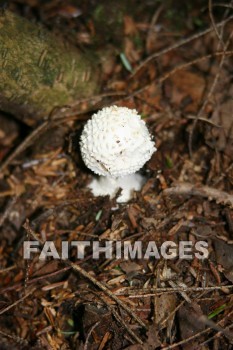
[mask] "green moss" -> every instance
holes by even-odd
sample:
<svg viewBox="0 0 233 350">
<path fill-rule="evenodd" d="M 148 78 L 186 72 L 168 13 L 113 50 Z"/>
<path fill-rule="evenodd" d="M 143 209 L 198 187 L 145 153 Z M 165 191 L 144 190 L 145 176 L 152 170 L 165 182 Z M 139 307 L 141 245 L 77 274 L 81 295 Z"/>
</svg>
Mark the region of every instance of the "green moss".
<svg viewBox="0 0 233 350">
<path fill-rule="evenodd" d="M 76 49 L 64 43 L 42 28 L 36 25 L 7 11 L 0 19 L 0 56 L 3 69 L 0 72 L 0 98 L 4 103 L 4 110 L 14 113 L 15 105 L 27 105 L 29 109 L 33 112 L 34 117 L 47 114 L 56 106 L 68 104 L 79 98 L 86 97 L 94 93 L 97 89 L 98 74 L 97 61 L 89 59 L 88 55 L 81 53 Z M 9 101 L 9 106 L 4 102 Z"/>
</svg>

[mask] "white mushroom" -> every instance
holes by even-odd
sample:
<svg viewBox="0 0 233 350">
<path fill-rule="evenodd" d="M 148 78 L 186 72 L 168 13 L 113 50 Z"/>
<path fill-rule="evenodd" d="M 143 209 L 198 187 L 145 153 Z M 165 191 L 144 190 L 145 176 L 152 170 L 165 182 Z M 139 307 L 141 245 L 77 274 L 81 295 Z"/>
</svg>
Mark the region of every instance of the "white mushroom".
<svg viewBox="0 0 233 350">
<path fill-rule="evenodd" d="M 135 174 L 151 157 L 156 150 L 154 143 L 145 123 L 138 114 L 137 111 L 124 107 L 111 106 L 111 107 L 104 108 L 94 115 L 86 124 L 82 133 L 80 144 L 82 157 L 87 167 L 101 177 L 93 179 L 89 186 L 95 196 L 109 195 L 113 198 L 121 187 L 121 193 L 116 202 L 127 202 L 132 196 L 133 190 L 140 190 L 146 179 L 141 174 Z"/>
</svg>

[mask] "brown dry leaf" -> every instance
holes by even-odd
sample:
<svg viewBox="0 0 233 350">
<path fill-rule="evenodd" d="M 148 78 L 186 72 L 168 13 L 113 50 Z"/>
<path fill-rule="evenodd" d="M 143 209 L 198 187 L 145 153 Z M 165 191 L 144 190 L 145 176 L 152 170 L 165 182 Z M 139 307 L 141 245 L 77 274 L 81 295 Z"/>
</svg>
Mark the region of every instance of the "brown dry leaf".
<svg viewBox="0 0 233 350">
<path fill-rule="evenodd" d="M 114 47 L 113 48 L 110 44 L 109 46 L 105 48 L 104 55 L 102 51 L 101 51 L 100 55 L 100 59 L 101 67 L 103 74 L 103 79 L 106 80 L 106 77 L 113 75 L 114 70 L 116 65 L 117 59 L 116 53 Z"/>
<path fill-rule="evenodd" d="M 117 285 L 123 283 L 125 280 L 126 279 L 124 274 L 121 275 L 111 279 L 108 281 L 108 285 Z"/>
<path fill-rule="evenodd" d="M 69 18 L 75 18 L 79 17 L 82 13 L 82 11 L 78 8 L 68 4 L 63 4 L 65 5 L 59 5 L 58 10 L 57 8 L 57 13 L 54 14 L 68 19 Z"/>
<path fill-rule="evenodd" d="M 155 305 L 155 315 L 156 323 L 161 326 L 163 327 L 161 328 L 167 327 L 168 323 L 170 326 L 173 322 L 174 318 L 174 313 L 172 316 L 172 313 L 175 309 L 177 305 L 177 299 L 175 294 L 163 294 L 157 297 L 156 296 Z M 167 319 L 170 314 L 171 316 L 162 326 L 162 322 L 166 319 Z"/>
<path fill-rule="evenodd" d="M 158 332 L 156 330 L 155 325 L 150 325 L 147 334 L 148 337 L 147 342 L 147 349 L 149 350 L 153 350 L 161 346 L 161 341 L 160 343 Z"/>
<path fill-rule="evenodd" d="M 117 81 L 111 81 L 107 83 L 108 90 L 109 89 L 116 91 L 122 91 L 126 90 L 127 86 L 126 81 L 118 80 L 119 81 L 115 80 Z"/>
<path fill-rule="evenodd" d="M 233 283 L 233 245 L 228 244 L 221 240 L 215 240 L 214 243 L 215 250 L 217 263 L 223 266 L 224 270 L 223 272 L 227 279 Z"/>
<path fill-rule="evenodd" d="M 142 109 L 142 113 L 149 116 L 156 111 L 160 111 L 163 109 L 161 101 L 162 99 L 162 91 L 161 87 L 157 84 L 155 83 L 151 83 L 149 87 L 144 91 L 140 94 L 139 93 L 138 97 L 145 101 L 147 102 L 143 104 Z M 157 75 L 155 67 L 151 68 L 151 72 L 153 69 L 155 77 Z"/>
<path fill-rule="evenodd" d="M 124 349 L 126 350 L 145 350 L 145 349 L 142 345 L 136 344 L 130 346 L 126 348 Z"/>
<path fill-rule="evenodd" d="M 182 339 L 186 339 L 204 330 L 205 326 L 202 321 L 200 323 L 200 319 L 203 315 L 201 308 L 196 304 L 193 308 L 192 305 L 188 304 L 183 304 L 185 305 L 182 305 L 178 312 L 178 317 L 181 336 Z M 189 343 L 183 344 L 182 349 L 185 350 L 195 350 L 199 348 L 199 344 L 203 341 L 203 337 L 198 337 L 198 338 L 188 342 Z"/>
<path fill-rule="evenodd" d="M 146 43 L 146 50 L 148 54 L 150 54 L 154 52 L 156 48 L 156 44 L 158 37 L 158 32 L 155 30 L 150 30 L 148 34 L 148 35 Z"/>
<path fill-rule="evenodd" d="M 125 35 L 133 35 L 137 34 L 138 30 L 137 29 L 136 23 L 134 21 L 132 17 L 128 16 L 124 16 L 124 31 Z"/>
<path fill-rule="evenodd" d="M 50 345 L 53 350 L 60 350 L 62 345 L 63 345 L 63 341 L 61 339 L 54 335 L 53 336 L 49 334 L 47 334 L 47 339 Z"/>
<path fill-rule="evenodd" d="M 211 120 L 214 124 L 219 125 L 222 127 L 220 128 L 216 128 L 212 130 L 212 135 L 216 137 L 215 146 L 217 146 L 218 150 L 224 151 L 228 142 L 231 141 L 231 146 L 233 143 L 233 119 L 232 115 L 233 107 L 233 100 L 231 96 L 230 98 L 225 101 L 219 108 L 215 109 L 215 110 L 212 116 Z M 231 93 L 233 93 L 233 87 L 232 89 Z"/>
<path fill-rule="evenodd" d="M 10 119 L 2 114 L 0 114 L 0 146 L 9 147 L 7 146 L 12 147 L 12 146 L 19 135 L 19 127 L 15 121 Z"/>
<path fill-rule="evenodd" d="M 203 77 L 195 73 L 185 70 L 181 70 L 183 71 L 178 71 L 170 77 L 172 83 L 171 96 L 171 102 L 179 108 L 183 104 L 185 112 L 196 112 L 199 105 L 202 99 L 205 87 L 205 81 Z"/>
<path fill-rule="evenodd" d="M 138 31 L 135 23 L 132 17 L 128 16 L 125 16 L 124 19 L 124 32 L 126 36 L 124 40 L 124 52 L 128 60 L 132 63 L 138 62 L 140 59 L 139 51 L 136 48 L 134 42 L 134 37 L 137 35 Z"/>
<path fill-rule="evenodd" d="M 37 277 L 52 273 L 58 270 L 60 266 L 60 264 L 58 260 L 53 260 L 45 263 L 41 262 L 43 263 L 37 265 L 37 269 L 33 275 L 33 277 Z M 50 282 L 55 282 L 56 280 L 56 276 L 54 279 L 50 280 Z M 58 278 L 60 279 L 61 277 L 59 276 Z M 40 265 L 40 269 L 39 267 Z"/>
<path fill-rule="evenodd" d="M 125 47 L 124 51 L 126 56 L 131 63 L 135 63 L 139 61 L 140 60 L 140 56 L 138 50 L 137 51 L 133 42 L 130 38 L 126 37 L 124 41 L 124 47 Z"/>
<path fill-rule="evenodd" d="M 85 311 L 83 317 L 83 329 L 86 336 L 93 325 L 99 323 L 95 329 L 96 336 L 94 337 L 96 341 L 100 341 L 108 330 L 109 323 L 110 325 L 112 321 L 111 311 L 110 313 L 105 307 L 95 304 L 88 304 L 90 305 L 85 305 Z"/>
<path fill-rule="evenodd" d="M 135 262 L 129 261 L 124 261 L 120 263 L 120 266 L 125 273 L 128 274 L 133 272 L 140 271 L 142 270 L 142 266 L 141 266 Z"/>
</svg>

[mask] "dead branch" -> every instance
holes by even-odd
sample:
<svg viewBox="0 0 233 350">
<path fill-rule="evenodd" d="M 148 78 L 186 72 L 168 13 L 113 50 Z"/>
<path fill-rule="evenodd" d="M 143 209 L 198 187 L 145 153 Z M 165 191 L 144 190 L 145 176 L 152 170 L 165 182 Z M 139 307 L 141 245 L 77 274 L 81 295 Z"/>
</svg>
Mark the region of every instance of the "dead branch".
<svg viewBox="0 0 233 350">
<path fill-rule="evenodd" d="M 219 40 L 219 45 L 220 47 L 220 43 L 223 48 L 223 54 L 220 61 L 219 65 L 218 70 L 210 87 L 206 97 L 200 108 L 192 125 L 192 127 L 190 131 L 188 143 L 190 157 L 192 157 L 192 147 L 193 137 L 194 131 L 197 125 L 199 118 L 203 113 L 207 104 L 209 101 L 214 91 L 218 81 L 220 77 L 220 75 L 226 56 L 226 52 L 228 47 L 230 43 L 233 32 L 233 30 L 231 33 L 225 45 L 222 38 L 223 36 L 223 31 L 225 24 L 221 27 L 221 31 L 219 32 L 218 33 L 217 25 L 214 20 L 214 18 L 212 12 L 212 0 L 209 0 L 209 14 L 211 21 L 214 32 L 215 31 L 216 35 Z"/>
<path fill-rule="evenodd" d="M 211 187 L 205 186 L 197 186 L 192 184 L 186 183 L 177 183 L 173 187 L 163 190 L 162 195 L 163 196 L 178 195 L 199 196 L 205 198 L 216 201 L 218 203 L 225 205 L 230 205 L 231 208 L 233 208 L 233 195 L 226 192 Z"/>
<path fill-rule="evenodd" d="M 78 265 L 67 261 L 67 265 L 68 263 L 72 268 L 74 270 L 81 274 L 82 276 L 86 278 L 90 281 L 100 289 L 113 300 L 123 309 L 139 324 L 144 328 L 146 329 L 147 327 L 145 323 L 131 310 L 128 306 L 117 297 L 106 287 Z"/>
<path fill-rule="evenodd" d="M 199 33 L 193 35 L 185 39 L 183 39 L 175 44 L 170 46 L 170 47 L 163 49 L 151 55 L 142 62 L 134 71 L 134 72 L 131 77 L 133 78 L 141 69 L 145 68 L 145 66 L 155 59 L 171 51 L 189 43 L 211 32 L 214 29 L 211 27 Z M 226 19 L 216 24 L 216 27 L 220 27 L 224 25 L 228 22 L 233 19 L 233 15 L 231 16 L 230 16 Z"/>
</svg>

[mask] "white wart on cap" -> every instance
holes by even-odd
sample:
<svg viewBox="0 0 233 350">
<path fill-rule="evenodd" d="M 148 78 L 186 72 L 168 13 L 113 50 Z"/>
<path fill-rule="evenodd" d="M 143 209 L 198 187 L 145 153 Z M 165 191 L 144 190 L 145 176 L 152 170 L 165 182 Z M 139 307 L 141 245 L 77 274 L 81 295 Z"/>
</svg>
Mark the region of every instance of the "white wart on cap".
<svg viewBox="0 0 233 350">
<path fill-rule="evenodd" d="M 109 194 L 112 198 L 121 187 L 122 189 L 122 195 L 118 198 L 118 202 L 129 201 L 133 190 L 139 190 L 143 183 L 141 175 L 137 175 L 134 180 L 132 175 L 142 167 L 151 157 L 156 150 L 154 143 L 145 123 L 138 114 L 136 110 L 123 107 L 112 106 L 103 109 L 93 115 L 91 119 L 87 122 L 81 136 L 80 145 L 82 157 L 87 167 L 97 174 L 106 177 L 105 179 L 93 180 L 89 187 L 91 188 L 94 195 L 105 195 Z M 124 195 L 124 184 L 125 182 L 127 194 Z M 129 177 L 132 184 L 132 188 L 128 183 Z"/>
</svg>

